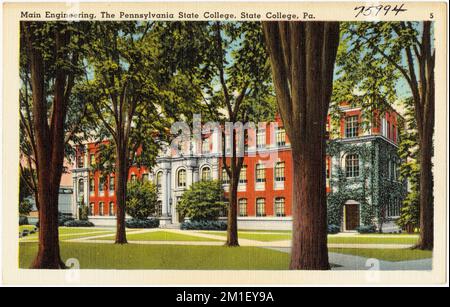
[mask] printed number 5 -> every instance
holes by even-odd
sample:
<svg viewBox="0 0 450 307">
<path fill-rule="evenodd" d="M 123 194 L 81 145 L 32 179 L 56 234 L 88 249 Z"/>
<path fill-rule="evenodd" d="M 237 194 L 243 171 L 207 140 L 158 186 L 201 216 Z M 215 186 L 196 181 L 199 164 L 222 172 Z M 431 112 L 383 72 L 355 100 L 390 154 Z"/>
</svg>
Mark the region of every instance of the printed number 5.
<svg viewBox="0 0 450 307">
<path fill-rule="evenodd" d="M 434 17 L 434 13 L 430 13 L 430 19 L 433 19 Z"/>
</svg>

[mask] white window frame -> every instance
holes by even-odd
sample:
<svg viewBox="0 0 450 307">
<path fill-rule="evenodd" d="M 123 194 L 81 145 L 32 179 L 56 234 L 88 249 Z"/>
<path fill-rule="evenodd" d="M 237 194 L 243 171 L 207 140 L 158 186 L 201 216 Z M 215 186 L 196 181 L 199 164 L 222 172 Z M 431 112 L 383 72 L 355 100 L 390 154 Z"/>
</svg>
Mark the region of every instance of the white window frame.
<svg viewBox="0 0 450 307">
<path fill-rule="evenodd" d="M 359 156 L 360 155 L 351 153 L 352 154 L 349 154 L 345 155 L 344 159 L 345 163 L 345 177 L 348 178 L 356 178 L 360 176 L 360 161 Z M 352 162 L 352 164 L 348 166 L 349 162 Z M 354 159 L 350 159 L 350 157 L 355 157 Z"/>
</svg>

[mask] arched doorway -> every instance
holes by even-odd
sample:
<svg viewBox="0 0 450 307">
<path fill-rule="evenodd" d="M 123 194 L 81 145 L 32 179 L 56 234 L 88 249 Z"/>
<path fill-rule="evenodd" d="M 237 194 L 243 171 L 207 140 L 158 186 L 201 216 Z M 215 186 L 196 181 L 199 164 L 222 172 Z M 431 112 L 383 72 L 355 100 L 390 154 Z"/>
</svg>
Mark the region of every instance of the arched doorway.
<svg viewBox="0 0 450 307">
<path fill-rule="evenodd" d="M 344 231 L 356 231 L 357 229 L 360 225 L 360 203 L 357 202 L 353 200 L 349 200 L 345 203 L 344 208 Z"/>
</svg>

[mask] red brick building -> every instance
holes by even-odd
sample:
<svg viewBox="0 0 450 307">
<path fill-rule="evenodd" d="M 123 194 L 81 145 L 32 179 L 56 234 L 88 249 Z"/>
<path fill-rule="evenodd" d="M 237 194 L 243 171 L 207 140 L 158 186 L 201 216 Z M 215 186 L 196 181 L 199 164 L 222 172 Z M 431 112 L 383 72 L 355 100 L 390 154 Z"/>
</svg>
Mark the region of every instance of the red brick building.
<svg viewBox="0 0 450 307">
<path fill-rule="evenodd" d="M 379 174 L 388 174 L 396 177 L 388 178 L 394 185 L 398 179 L 396 166 L 401 162 L 396 154 L 398 138 L 398 114 L 392 109 L 382 113 L 378 112 L 374 113 L 371 122 L 364 127 L 361 108 L 342 103 L 341 110 L 343 115 L 336 128 L 329 118 L 327 128 L 333 146 L 343 148 L 338 152 L 329 153 L 326 160 L 327 172 L 327 192 L 331 195 L 344 192 L 339 187 L 342 182 L 336 182 L 335 176 L 341 171 L 345 175 L 338 180 L 346 180 L 355 193 L 364 195 L 339 205 L 337 223 L 344 230 L 354 230 L 357 226 L 371 222 L 376 223 L 380 199 L 375 199 L 380 187 L 371 186 L 370 191 L 365 188 L 367 181 L 380 181 Z M 291 221 L 292 195 L 292 160 L 290 143 L 279 117 L 275 119 L 275 124 L 260 124 L 257 130 L 249 130 L 249 139 L 246 145 L 244 162 L 238 189 L 238 201 L 239 227 L 253 229 L 289 229 Z M 227 196 L 230 183 L 223 167 L 221 151 L 217 144 L 221 141 L 217 134 L 212 133 L 202 139 L 202 144 L 193 144 L 187 154 L 179 155 L 170 150 L 161 153 L 156 166 L 151 170 L 144 168 L 130 167 L 129 180 L 153 180 L 160 189 L 159 209 L 158 214 L 162 224 L 179 224 L 176 206 L 184 190 L 194 182 L 204 179 L 221 179 Z M 91 143 L 78 148 L 77 159 L 73 172 L 74 176 L 74 207 L 82 201 L 90 206 L 90 219 L 99 225 L 109 225 L 114 223 L 115 217 L 114 173 L 102 177 L 98 171 L 93 172 L 92 167 L 95 162 L 99 144 Z M 392 220 L 399 214 L 401 198 L 399 194 L 385 210 Z M 374 151 L 369 158 L 357 153 L 367 147 Z M 372 210 L 371 219 L 366 217 L 367 210 Z M 381 151 L 388 152 L 388 159 L 381 155 Z M 377 166 L 377 174 L 369 170 Z"/>
</svg>

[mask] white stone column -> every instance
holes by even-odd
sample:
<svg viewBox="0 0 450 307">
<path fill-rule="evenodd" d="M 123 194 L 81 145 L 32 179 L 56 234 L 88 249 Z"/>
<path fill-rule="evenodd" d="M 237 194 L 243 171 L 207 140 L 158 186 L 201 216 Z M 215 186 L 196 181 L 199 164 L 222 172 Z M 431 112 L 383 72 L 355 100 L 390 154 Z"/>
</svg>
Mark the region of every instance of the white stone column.
<svg viewBox="0 0 450 307">
<path fill-rule="evenodd" d="M 89 188 L 89 174 L 88 172 L 86 176 L 84 176 L 84 205 L 88 206 L 89 204 L 89 197 L 90 193 Z"/>
<path fill-rule="evenodd" d="M 170 169 L 167 169 L 167 178 L 166 182 L 167 186 L 166 187 L 166 194 L 165 192 L 166 197 L 167 209 L 167 214 L 170 215 L 171 215 L 171 207 L 170 209 L 171 204 L 170 201 L 172 197 L 172 174 Z"/>
<path fill-rule="evenodd" d="M 186 180 L 186 188 L 190 187 L 193 184 L 194 180 L 194 174 L 192 165 L 187 167 Z"/>
<path fill-rule="evenodd" d="M 167 194 L 168 195 L 169 194 L 168 185 L 168 171 L 167 169 L 163 169 L 163 173 L 161 185 L 161 191 L 162 211 L 162 215 L 164 216 L 168 216 L 169 214 L 168 207 L 169 207 Z"/>
<path fill-rule="evenodd" d="M 193 182 L 195 183 L 199 181 L 199 171 L 198 167 L 194 167 L 193 170 Z"/>
<path fill-rule="evenodd" d="M 72 212 L 73 216 L 79 219 L 78 204 L 78 180 L 75 174 L 73 177 L 73 184 L 72 203 Z"/>
<path fill-rule="evenodd" d="M 220 178 L 219 170 L 219 166 L 218 164 L 219 162 L 217 158 L 214 158 L 214 160 L 212 164 L 212 170 L 211 168 L 212 173 L 211 175 L 213 180 L 219 180 Z"/>
</svg>

